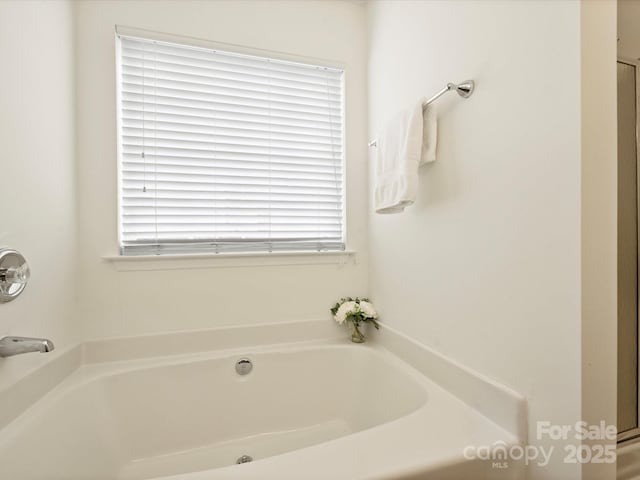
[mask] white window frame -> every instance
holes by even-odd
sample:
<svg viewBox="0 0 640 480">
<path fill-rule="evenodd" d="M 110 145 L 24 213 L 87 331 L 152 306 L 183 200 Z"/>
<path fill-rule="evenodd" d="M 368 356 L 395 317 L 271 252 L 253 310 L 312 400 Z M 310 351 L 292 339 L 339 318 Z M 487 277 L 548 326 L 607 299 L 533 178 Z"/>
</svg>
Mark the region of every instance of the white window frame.
<svg viewBox="0 0 640 480">
<path fill-rule="evenodd" d="M 228 257 L 241 258 L 243 264 L 282 264 L 254 260 L 256 258 L 266 256 L 279 256 L 285 258 L 285 264 L 323 263 L 334 263 L 345 264 L 347 257 L 353 257 L 356 252 L 346 249 L 348 225 L 346 211 L 347 194 L 346 155 L 347 151 L 346 128 L 346 69 L 343 64 L 314 58 L 304 57 L 265 50 L 250 48 L 198 39 L 125 27 L 116 26 L 116 53 L 117 159 L 118 243 L 120 250 L 120 255 L 103 257 L 108 260 L 116 260 L 129 259 L 125 263 L 130 265 L 119 269 L 126 270 L 138 270 L 134 264 L 145 265 L 144 269 L 158 269 L 157 263 L 151 264 L 145 260 L 165 258 L 173 262 L 175 268 L 180 268 L 179 260 L 186 257 L 192 260 L 205 260 L 212 257 Z M 121 109 L 122 99 L 120 89 L 121 68 L 120 61 L 120 36 L 136 37 L 154 41 L 173 43 L 261 57 L 339 69 L 343 71 L 341 88 L 342 96 L 342 156 L 340 165 L 342 181 L 341 192 L 342 205 L 341 212 L 341 223 L 342 245 L 340 249 L 320 250 L 278 250 L 274 251 L 258 250 L 247 250 L 236 253 L 220 252 L 210 249 L 177 252 L 173 251 L 124 255 L 122 248 L 122 178 L 122 157 L 123 151 L 121 130 L 122 126 Z M 300 258 L 308 256 L 319 257 L 316 261 L 308 262 Z"/>
</svg>

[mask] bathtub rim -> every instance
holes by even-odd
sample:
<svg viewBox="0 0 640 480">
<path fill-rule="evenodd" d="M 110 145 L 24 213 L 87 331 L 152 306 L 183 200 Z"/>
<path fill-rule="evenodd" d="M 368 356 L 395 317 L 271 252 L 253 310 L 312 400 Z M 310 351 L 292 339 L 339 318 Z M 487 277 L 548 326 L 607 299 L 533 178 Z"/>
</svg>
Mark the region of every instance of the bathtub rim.
<svg viewBox="0 0 640 480">
<path fill-rule="evenodd" d="M 37 368 L 0 392 L 0 431 L 80 368 L 87 365 L 159 358 L 174 358 L 214 351 L 220 353 L 241 348 L 290 348 L 295 345 L 348 342 L 346 332 L 333 322 L 323 319 L 224 327 L 202 330 L 189 330 L 148 335 L 90 340 L 60 352 L 49 362 Z M 376 347 L 387 351 L 462 401 L 523 442 L 527 439 L 526 400 L 523 396 L 494 380 L 441 354 L 382 323 L 381 330 L 370 335 L 365 347 Z"/>
</svg>

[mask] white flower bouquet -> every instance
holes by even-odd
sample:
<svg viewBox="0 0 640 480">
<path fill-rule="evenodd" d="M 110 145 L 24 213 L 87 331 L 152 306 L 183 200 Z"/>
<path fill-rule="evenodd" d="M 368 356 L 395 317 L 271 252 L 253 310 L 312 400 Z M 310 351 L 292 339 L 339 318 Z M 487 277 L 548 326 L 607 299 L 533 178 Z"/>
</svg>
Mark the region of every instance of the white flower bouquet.
<svg viewBox="0 0 640 480">
<path fill-rule="evenodd" d="M 352 341 L 356 343 L 362 343 L 364 340 L 364 336 L 359 329 L 361 323 L 370 323 L 379 330 L 378 315 L 375 309 L 368 299 L 364 299 L 347 297 L 340 300 L 331 310 L 334 320 L 339 324 L 350 323 L 352 327 Z"/>
</svg>

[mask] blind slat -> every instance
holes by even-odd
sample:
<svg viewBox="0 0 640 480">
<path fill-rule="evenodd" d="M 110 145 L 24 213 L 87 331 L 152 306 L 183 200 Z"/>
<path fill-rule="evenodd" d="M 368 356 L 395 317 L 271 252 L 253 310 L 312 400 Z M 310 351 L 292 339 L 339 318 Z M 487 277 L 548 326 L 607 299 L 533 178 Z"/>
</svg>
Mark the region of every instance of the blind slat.
<svg viewBox="0 0 640 480">
<path fill-rule="evenodd" d="M 203 125 L 209 127 L 214 126 L 221 129 L 226 128 L 254 128 L 262 130 L 266 126 L 276 132 L 282 131 L 288 133 L 304 133 L 334 138 L 341 133 L 341 120 L 332 123 L 318 121 L 302 120 L 294 118 L 278 118 L 272 115 L 261 115 L 254 113 L 250 118 L 246 118 L 246 112 L 235 112 L 230 110 L 224 111 L 218 108 L 213 117 L 210 110 L 204 109 L 200 112 L 190 112 L 178 113 L 174 111 L 165 113 L 159 108 L 154 110 L 151 118 L 147 117 L 146 122 L 157 124 L 162 122 L 171 123 L 182 123 L 188 125 Z M 144 112 L 142 108 L 131 108 L 135 102 L 123 102 L 123 111 L 127 115 L 121 120 L 131 122 L 142 121 Z"/>
<path fill-rule="evenodd" d="M 213 159 L 216 165 L 234 168 L 240 168 L 260 165 L 265 166 L 264 158 L 253 156 L 249 156 L 233 152 L 216 152 L 215 159 L 213 156 L 177 155 L 170 152 L 160 153 L 154 153 L 146 152 L 144 159 L 141 156 L 140 148 L 138 151 L 128 152 L 122 152 L 122 157 L 127 161 L 141 161 L 148 165 L 153 165 L 155 161 L 159 164 L 178 164 L 210 165 Z M 288 158 L 276 158 L 269 156 L 270 163 L 266 166 L 271 165 L 275 168 L 294 168 L 301 169 L 330 168 L 333 170 L 341 168 L 340 163 L 340 159 L 328 158 L 313 160 L 307 159 L 303 164 L 293 161 Z"/>
<path fill-rule="evenodd" d="M 249 139 L 256 144 L 260 145 L 271 144 L 296 145 L 312 147 L 320 147 L 324 150 L 335 151 L 336 147 L 331 141 L 330 136 L 290 134 L 271 131 L 267 128 L 257 129 L 220 128 L 214 125 L 206 126 L 193 126 L 186 128 L 177 127 L 169 128 L 165 127 L 162 122 L 147 121 L 145 126 L 140 123 L 127 125 L 123 125 L 122 131 L 125 136 L 142 137 L 145 129 L 153 128 L 156 136 L 167 139 L 183 138 L 209 141 L 207 142 L 225 141 L 229 143 L 245 142 Z"/>
<path fill-rule="evenodd" d="M 145 143 L 145 148 L 141 143 L 140 145 L 130 144 L 124 144 L 125 152 L 141 155 L 147 150 L 151 150 L 150 154 L 158 154 L 167 156 L 174 155 L 180 157 L 188 155 L 194 158 L 202 158 L 215 159 L 215 155 L 242 156 L 247 156 L 252 155 L 261 157 L 267 162 L 272 159 L 281 160 L 292 162 L 299 160 L 302 162 L 306 160 L 313 161 L 326 161 L 335 160 L 334 155 L 312 155 L 313 152 L 304 155 L 278 151 L 279 152 L 266 152 L 256 149 L 252 151 L 249 146 L 243 147 L 233 148 L 229 146 L 215 150 L 204 148 L 189 148 L 189 146 L 153 146 L 150 139 L 149 143 Z M 129 147 L 129 151 L 125 150 Z"/>
<path fill-rule="evenodd" d="M 274 163 L 266 166 L 260 162 L 252 162 L 245 165 L 239 165 L 233 162 L 214 160 L 203 160 L 199 162 L 187 159 L 180 161 L 176 164 L 159 157 L 151 158 L 142 158 L 138 155 L 128 155 L 121 161 L 124 168 L 130 167 L 142 169 L 145 171 L 166 168 L 168 172 L 173 167 L 186 170 L 193 169 L 203 169 L 221 171 L 243 171 L 248 170 L 265 172 L 272 171 L 278 172 L 314 174 L 327 174 L 334 175 L 335 166 L 330 163 L 323 165 L 322 164 L 305 166 L 293 165 L 285 163 Z"/>
<path fill-rule="evenodd" d="M 162 148 L 185 148 L 212 151 L 223 150 L 248 151 L 269 154 L 276 152 L 302 154 L 306 152 L 314 154 L 335 157 L 342 153 L 342 150 L 332 145 L 324 146 L 306 142 L 296 143 L 274 139 L 262 138 L 244 139 L 240 137 L 212 136 L 208 138 L 200 134 L 196 139 L 195 135 L 180 135 L 175 133 L 170 137 L 160 134 L 156 131 L 152 137 L 144 137 L 144 133 L 129 135 L 124 132 L 121 136 L 124 144 L 131 147 L 144 147 L 151 150 Z"/>
</svg>

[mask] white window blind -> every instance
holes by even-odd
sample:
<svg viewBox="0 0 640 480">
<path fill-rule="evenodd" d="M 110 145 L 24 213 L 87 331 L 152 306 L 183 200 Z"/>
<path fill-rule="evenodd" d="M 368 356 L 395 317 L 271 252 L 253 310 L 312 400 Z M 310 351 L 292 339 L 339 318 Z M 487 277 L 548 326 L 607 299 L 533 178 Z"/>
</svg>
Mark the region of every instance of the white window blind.
<svg viewBox="0 0 640 480">
<path fill-rule="evenodd" d="M 343 250 L 343 70 L 131 37 L 119 36 L 120 241 L 122 254 L 153 254 L 210 251 L 306 251 Z"/>
</svg>

